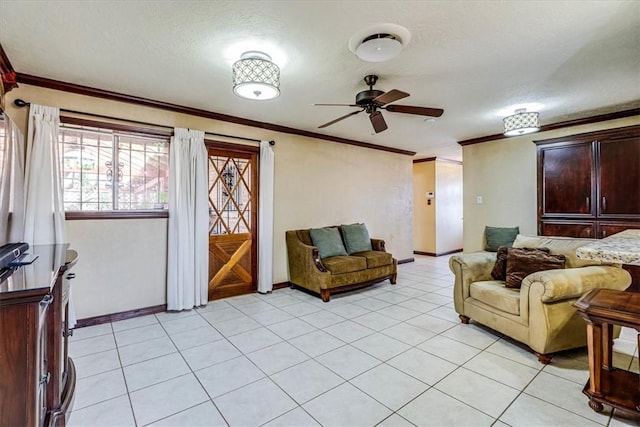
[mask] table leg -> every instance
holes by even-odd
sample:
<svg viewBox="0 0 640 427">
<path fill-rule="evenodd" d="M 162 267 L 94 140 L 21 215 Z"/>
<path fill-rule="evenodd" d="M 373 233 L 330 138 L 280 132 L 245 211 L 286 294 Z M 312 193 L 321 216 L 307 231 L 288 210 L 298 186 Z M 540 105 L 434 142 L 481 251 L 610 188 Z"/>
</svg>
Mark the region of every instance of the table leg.
<svg viewBox="0 0 640 427">
<path fill-rule="evenodd" d="M 587 323 L 587 339 L 589 359 L 590 384 L 589 389 L 592 395 L 599 395 L 600 393 L 602 364 L 602 350 L 603 346 L 602 339 L 602 328 L 601 324 L 597 324 Z"/>
<path fill-rule="evenodd" d="M 608 323 L 602 323 L 602 367 L 610 371 L 612 368 L 613 359 L 612 355 L 613 337 L 613 325 Z"/>
</svg>

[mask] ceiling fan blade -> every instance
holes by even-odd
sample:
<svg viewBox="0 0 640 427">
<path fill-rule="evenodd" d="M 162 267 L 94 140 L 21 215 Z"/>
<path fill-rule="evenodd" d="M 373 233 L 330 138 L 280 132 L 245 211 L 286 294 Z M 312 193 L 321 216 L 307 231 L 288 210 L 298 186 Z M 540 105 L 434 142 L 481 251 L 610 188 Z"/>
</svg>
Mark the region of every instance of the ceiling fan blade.
<svg viewBox="0 0 640 427">
<path fill-rule="evenodd" d="M 360 111 L 355 111 L 340 117 L 322 125 L 317 128 L 324 128 L 336 123 L 349 117 L 364 111 L 365 110 L 358 110 Z"/>
<path fill-rule="evenodd" d="M 384 107 L 387 111 L 394 112 L 410 114 L 426 116 L 433 117 L 438 117 L 442 116 L 444 109 L 412 106 L 402 105 L 389 105 Z"/>
<path fill-rule="evenodd" d="M 404 98 L 410 96 L 408 93 L 394 89 L 393 89 L 373 99 L 373 102 L 379 105 L 384 105 Z"/>
<path fill-rule="evenodd" d="M 335 104 L 321 103 L 312 104 L 315 106 L 341 106 L 356 107 L 360 107 L 359 105 L 355 104 Z"/>
<path fill-rule="evenodd" d="M 374 111 L 369 116 L 374 129 L 376 133 L 379 133 L 387 129 L 387 125 L 381 112 L 379 111 Z"/>
</svg>

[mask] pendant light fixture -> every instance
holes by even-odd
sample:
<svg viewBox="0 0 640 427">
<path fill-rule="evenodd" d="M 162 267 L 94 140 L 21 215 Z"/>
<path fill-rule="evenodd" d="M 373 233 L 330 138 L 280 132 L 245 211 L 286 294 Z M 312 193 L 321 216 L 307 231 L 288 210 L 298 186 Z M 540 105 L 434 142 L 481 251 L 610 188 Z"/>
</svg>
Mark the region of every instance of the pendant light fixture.
<svg viewBox="0 0 640 427">
<path fill-rule="evenodd" d="M 537 132 L 540 128 L 539 113 L 535 112 L 526 112 L 525 108 L 516 110 L 514 115 L 508 116 L 503 119 L 504 125 L 504 136 L 517 136 Z"/>
<path fill-rule="evenodd" d="M 271 57 L 263 52 L 255 51 L 249 51 L 241 54 L 241 59 L 233 64 L 233 90 L 235 94 L 243 98 L 255 100 L 267 100 L 275 98 L 280 95 L 280 72 L 279 68 L 275 63 L 271 62 Z"/>
</svg>

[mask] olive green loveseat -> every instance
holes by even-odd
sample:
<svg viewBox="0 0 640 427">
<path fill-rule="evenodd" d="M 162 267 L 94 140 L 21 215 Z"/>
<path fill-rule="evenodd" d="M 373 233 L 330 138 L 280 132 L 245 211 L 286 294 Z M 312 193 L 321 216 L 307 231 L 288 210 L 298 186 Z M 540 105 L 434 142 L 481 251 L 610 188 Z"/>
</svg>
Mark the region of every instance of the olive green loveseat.
<svg viewBox="0 0 640 427">
<path fill-rule="evenodd" d="M 619 265 L 609 265 L 594 261 L 580 260 L 576 255 L 576 249 L 594 240 L 588 239 L 518 235 L 513 244 L 513 248 L 548 248 L 551 254 L 562 255 L 566 258 L 566 268 L 534 272 L 528 275 L 522 280 L 520 289 L 512 289 L 505 286 L 505 281 L 494 279 L 491 274 L 496 262 L 496 252 L 466 253 L 450 257 L 450 267 L 455 276 L 453 292 L 455 309 L 463 323 L 469 323 L 470 318 L 529 346 L 536 354 L 541 363 L 550 363 L 553 353 L 587 345 L 586 324 L 573 307 L 573 303 L 586 292 L 595 288 L 625 289 L 631 284 L 631 275 Z M 619 333 L 619 327 L 614 333 Z"/>
<path fill-rule="evenodd" d="M 395 285 L 397 277 L 397 260 L 385 251 L 385 241 L 378 239 L 370 239 L 372 250 L 348 255 L 333 256 L 321 259 L 319 249 L 313 245 L 309 229 L 286 231 L 286 239 L 290 280 L 291 287 L 298 286 L 320 295 L 324 302 L 328 302 L 332 292 L 350 290 L 370 285 L 388 279 Z"/>
</svg>

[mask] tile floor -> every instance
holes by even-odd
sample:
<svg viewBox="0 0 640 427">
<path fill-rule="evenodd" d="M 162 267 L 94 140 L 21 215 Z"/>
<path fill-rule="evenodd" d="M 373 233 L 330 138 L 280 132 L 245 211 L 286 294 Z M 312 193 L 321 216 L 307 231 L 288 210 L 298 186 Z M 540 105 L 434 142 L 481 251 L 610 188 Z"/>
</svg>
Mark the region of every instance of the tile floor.
<svg viewBox="0 0 640 427">
<path fill-rule="evenodd" d="M 448 267 L 448 257 L 418 257 L 414 263 L 400 265 L 397 285 L 391 286 L 388 281 L 359 291 L 333 296 L 329 304 L 298 290 L 282 289 L 266 295 L 256 294 L 216 301 L 200 309 L 177 313 L 163 313 L 75 330 L 70 349 L 78 374 L 76 396 L 69 426 L 345 426 L 617 426 L 640 425 L 640 420 L 608 409 L 600 415 L 589 408 L 581 391 L 589 375 L 586 349 L 558 354 L 550 365 L 542 366 L 528 349 L 484 327 L 460 324 L 452 306 L 452 276 Z M 632 332 L 616 342 L 615 364 L 638 372 L 638 348 Z"/>
</svg>

